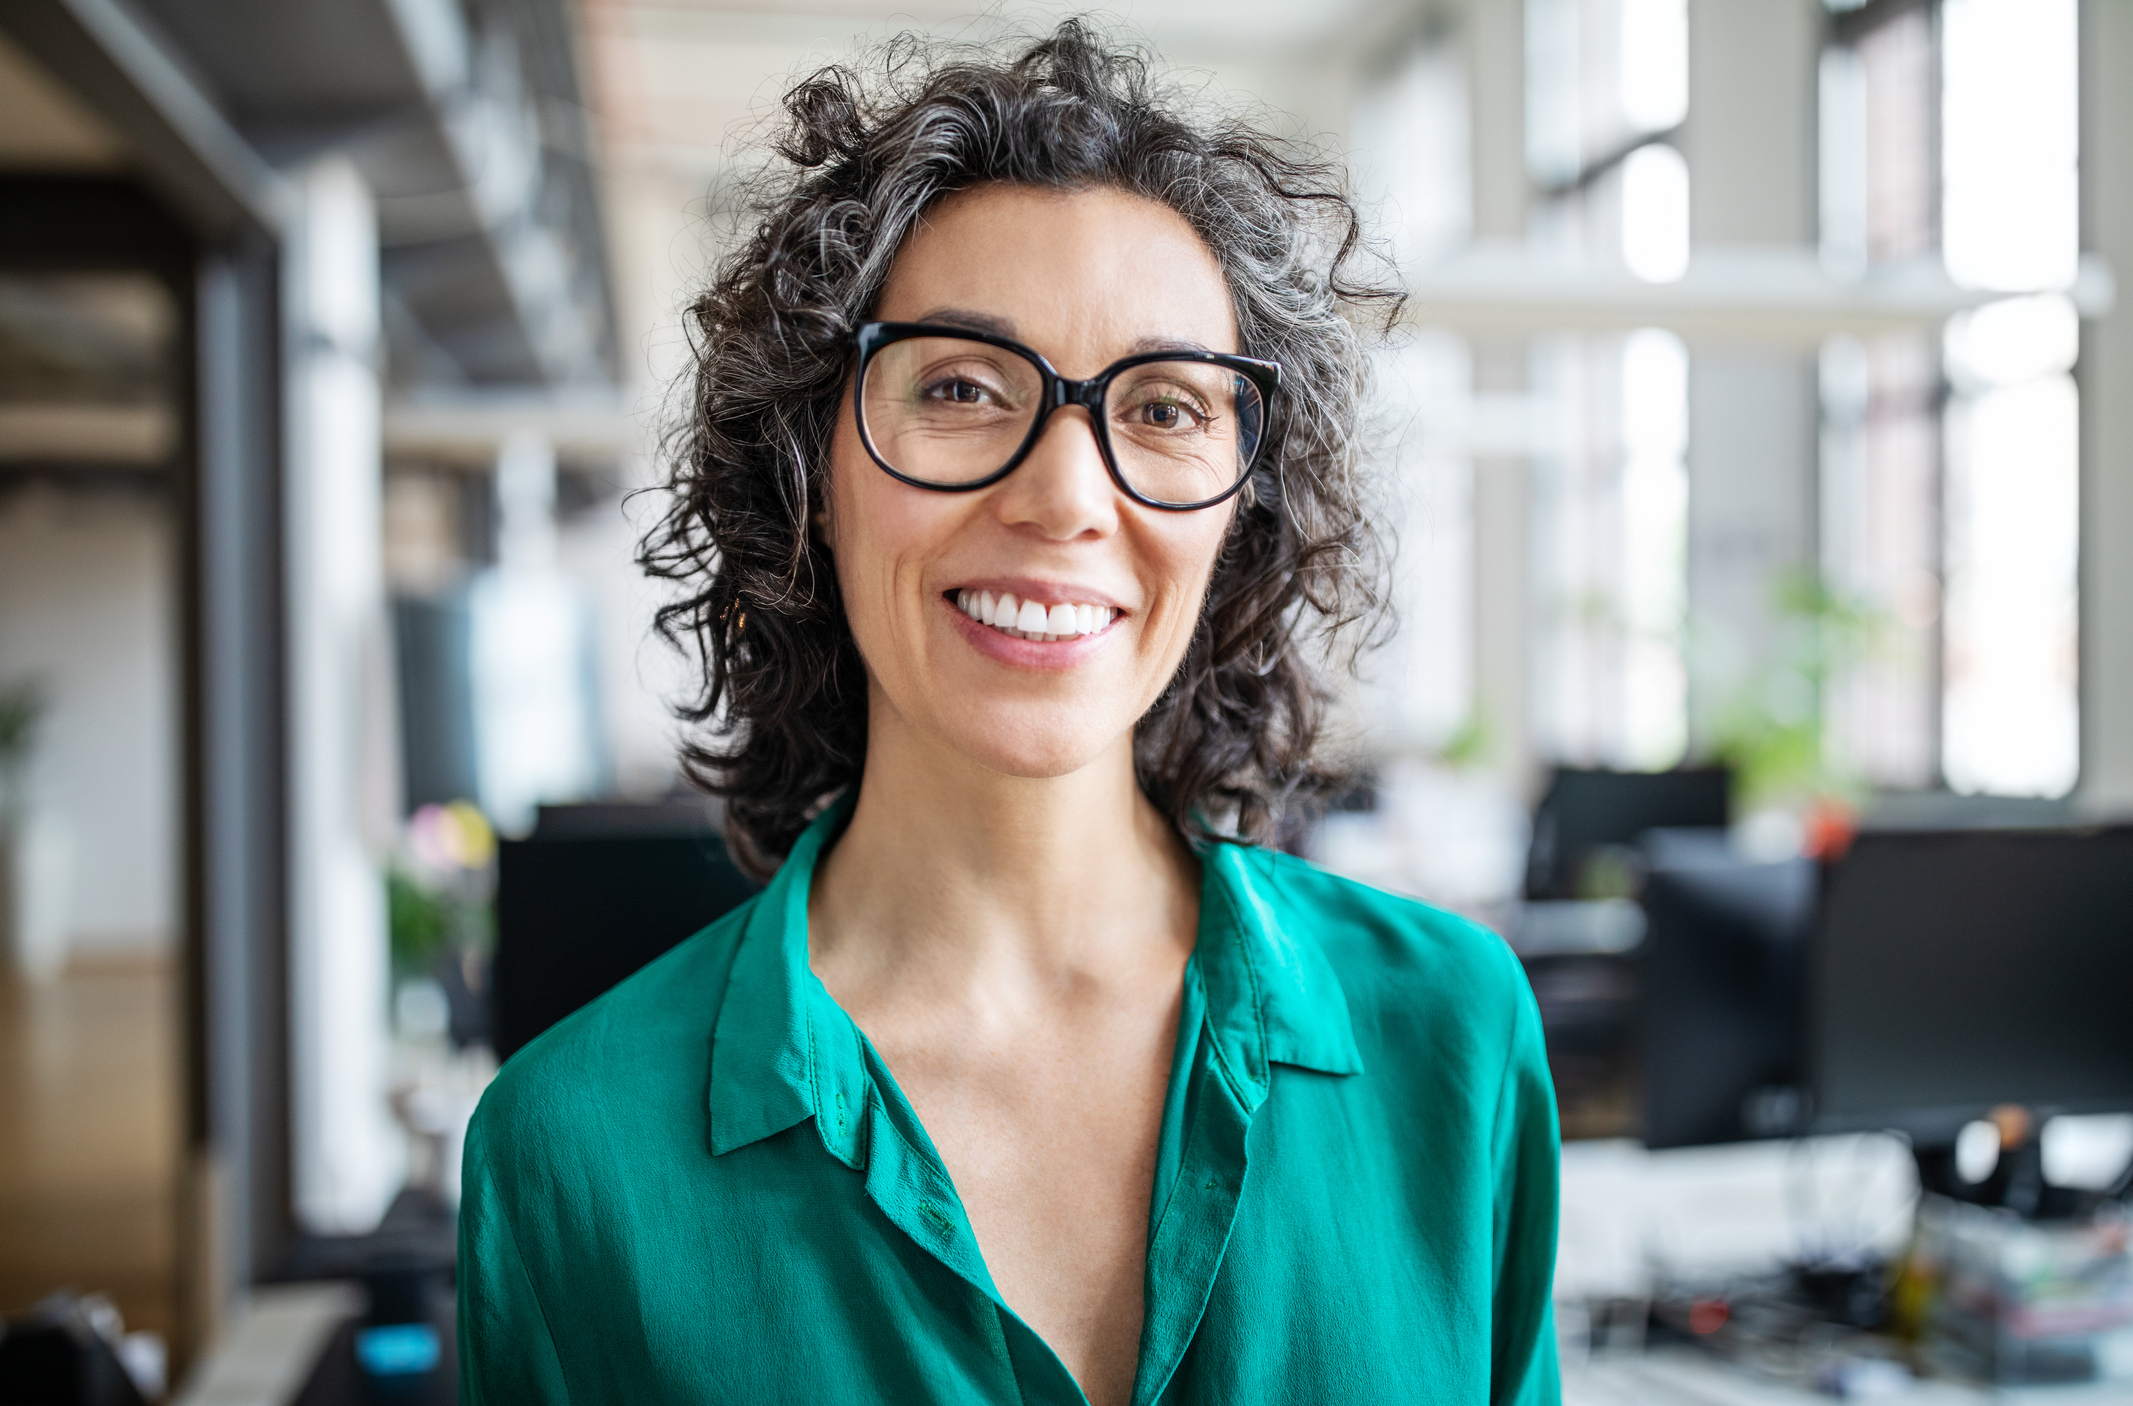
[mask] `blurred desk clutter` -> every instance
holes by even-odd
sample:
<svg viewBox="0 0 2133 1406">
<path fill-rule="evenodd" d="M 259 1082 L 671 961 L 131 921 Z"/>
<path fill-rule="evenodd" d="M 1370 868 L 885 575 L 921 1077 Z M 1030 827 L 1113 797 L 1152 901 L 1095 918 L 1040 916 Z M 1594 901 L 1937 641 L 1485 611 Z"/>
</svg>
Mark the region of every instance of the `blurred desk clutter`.
<svg viewBox="0 0 2133 1406">
<path fill-rule="evenodd" d="M 2112 1385 L 1997 1389 L 1944 1380 L 1923 1380 L 1879 1366 L 1885 1359 L 1860 1357 L 1824 1379 L 1831 1385 L 1808 1388 L 1757 1379 L 1691 1349 L 1659 1348 L 1648 1353 L 1566 1364 L 1563 1379 L 1563 1406 L 1817 1406 L 1832 1399 L 1901 1401 L 1913 1406 L 2119 1406 L 2129 1399 L 2123 1389 Z"/>
<path fill-rule="evenodd" d="M 1895 1285 L 1893 1308 L 1899 1327 L 1919 1337 L 1930 1363 L 1953 1373 L 2008 1385 L 2045 1385 L 2105 1381 L 2119 1384 L 2133 1398 L 2133 1257 L 2128 1254 L 2128 1220 L 2122 1199 L 2061 1221 L 2036 1221 L 1930 1194 L 1921 1200 L 1916 1235 Z"/>
<path fill-rule="evenodd" d="M 1453 825 L 1417 815 L 1465 800 L 1428 765 L 1390 766 L 1317 836 L 1321 862 L 1468 912 L 1500 932 L 1525 965 L 1543 1021 L 1566 1146 L 1558 1308 L 1571 1402 L 1775 1401 L 1902 1394 L 1918 1400 L 2133 1400 L 2125 1201 L 2133 1150 L 2133 826 L 2091 823 L 2063 801 L 1914 792 L 1739 813 L 1735 778 L 1719 767 L 1642 773 L 1560 766 L 1540 791 L 1521 872 L 1492 896 L 1444 889 L 1426 849 Z"/>
<path fill-rule="evenodd" d="M 1869 812 L 1854 832 L 1824 837 L 1820 853 L 1777 855 L 1738 828 L 1652 826 L 1565 846 L 1575 827 L 1544 812 L 1583 787 L 1637 787 L 1634 778 L 1558 778 L 1535 821 L 1535 851 L 1527 898 L 1498 919 L 1533 980 L 1557 1079 L 1565 1137 L 1565 1210 L 1558 1304 L 1569 1402 L 1777 1402 L 1812 1398 L 2133 1402 L 2133 1275 L 2125 1200 L 2133 1167 L 2133 826 L 2080 825 L 2054 804 L 1911 797 Z M 1656 781 L 1626 816 L 1688 787 Z"/>
<path fill-rule="evenodd" d="M 1654 1270 L 1647 1293 L 1558 1295 L 1557 1308 L 1569 1406 L 1626 1401 L 1775 1402 L 1836 1398 L 1847 1400 L 2133 1402 L 2133 1273 L 2121 1208 L 2061 1223 L 2041 1223 L 1928 1195 L 1920 1202 L 1910 1243 L 1891 1258 L 1861 1253 L 1841 1262 L 1799 1262 L 1758 1271 Z"/>
</svg>

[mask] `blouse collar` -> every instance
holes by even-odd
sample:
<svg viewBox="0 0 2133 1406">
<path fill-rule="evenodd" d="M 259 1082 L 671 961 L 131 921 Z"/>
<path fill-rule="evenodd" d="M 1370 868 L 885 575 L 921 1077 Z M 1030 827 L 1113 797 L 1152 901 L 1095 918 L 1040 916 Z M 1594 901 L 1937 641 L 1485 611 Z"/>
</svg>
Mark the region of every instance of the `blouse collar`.
<svg viewBox="0 0 2133 1406">
<path fill-rule="evenodd" d="M 863 1037 L 812 971 L 808 961 L 807 901 L 815 865 L 851 812 L 852 792 L 812 821 L 748 914 L 714 1028 L 709 1097 L 711 1151 L 717 1156 L 783 1131 L 812 1116 L 827 1150 L 854 1169 L 866 1166 L 865 1111 L 870 1087 Z M 1337 1076 L 1362 1073 L 1346 999 L 1331 965 L 1308 931 L 1312 916 L 1285 901 L 1281 869 L 1297 860 L 1228 843 L 1215 843 L 1201 851 L 1203 883 L 1198 935 L 1191 960 L 1205 992 L 1207 1032 L 1224 1076 L 1247 1114 L 1263 1103 L 1271 1086 L 1271 1065 L 1286 1064 Z"/>
</svg>

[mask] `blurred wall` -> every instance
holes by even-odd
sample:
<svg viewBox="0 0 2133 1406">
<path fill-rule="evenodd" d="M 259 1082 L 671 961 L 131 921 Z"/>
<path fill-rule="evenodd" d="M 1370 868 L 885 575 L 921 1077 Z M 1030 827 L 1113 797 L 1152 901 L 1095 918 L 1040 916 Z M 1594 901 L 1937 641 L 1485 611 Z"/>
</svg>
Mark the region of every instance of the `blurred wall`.
<svg viewBox="0 0 2133 1406">
<path fill-rule="evenodd" d="M 142 491 L 68 489 L 36 485 L 0 497 L 0 683 L 38 676 L 47 689 L 47 708 L 31 788 L 39 806 L 64 827 L 74 853 L 70 931 L 73 949 L 84 954 L 163 952 L 171 948 L 178 919 L 177 769 L 173 528 L 166 498 Z"/>
</svg>

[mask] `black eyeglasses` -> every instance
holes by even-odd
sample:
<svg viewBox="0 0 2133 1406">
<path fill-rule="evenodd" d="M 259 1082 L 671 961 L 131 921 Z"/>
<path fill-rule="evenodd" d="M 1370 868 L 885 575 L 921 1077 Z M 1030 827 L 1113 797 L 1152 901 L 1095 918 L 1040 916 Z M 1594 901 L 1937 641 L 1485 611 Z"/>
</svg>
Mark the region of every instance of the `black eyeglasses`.
<svg viewBox="0 0 2133 1406">
<path fill-rule="evenodd" d="M 1114 481 L 1131 499 L 1153 508 L 1185 512 L 1218 504 L 1240 490 L 1267 444 L 1271 404 L 1282 377 L 1278 363 L 1218 353 L 1166 351 L 1127 356 L 1086 381 L 1062 377 L 1037 351 L 1011 340 L 945 324 L 874 322 L 859 328 L 855 408 L 861 440 L 879 466 L 904 483 L 944 491 L 972 491 L 996 483 L 1016 468 L 1036 444 L 1052 411 L 1074 404 L 1088 408 L 1098 449 Z"/>
</svg>

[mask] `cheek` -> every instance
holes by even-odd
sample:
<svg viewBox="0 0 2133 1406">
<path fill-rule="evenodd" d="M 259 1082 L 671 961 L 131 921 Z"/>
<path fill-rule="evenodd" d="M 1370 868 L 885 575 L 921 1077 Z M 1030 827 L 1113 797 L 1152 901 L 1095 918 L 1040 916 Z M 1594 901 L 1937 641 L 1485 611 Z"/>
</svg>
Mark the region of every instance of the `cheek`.
<svg viewBox="0 0 2133 1406">
<path fill-rule="evenodd" d="M 1231 512 L 1186 515 L 1161 526 L 1167 529 L 1155 534 L 1150 556 L 1160 563 L 1160 577 L 1166 583 L 1161 593 L 1166 609 L 1153 643 L 1171 668 L 1181 659 L 1199 619 L 1208 585 L 1229 526 Z"/>
<path fill-rule="evenodd" d="M 879 471 L 851 433 L 842 427 L 832 446 L 827 520 L 824 533 L 831 550 L 847 616 L 863 654 L 873 645 L 883 645 L 896 629 L 899 595 L 909 596 L 927 553 L 949 529 L 943 520 L 954 504 L 943 496 L 904 488 Z"/>
<path fill-rule="evenodd" d="M 830 550 L 847 618 L 863 650 L 874 630 L 875 618 L 881 604 L 884 569 L 891 553 L 878 536 L 883 521 L 865 472 L 870 465 L 847 424 L 840 422 L 832 447 L 823 534 Z"/>
<path fill-rule="evenodd" d="M 894 504 L 884 501 L 882 475 L 876 469 L 860 444 L 849 420 L 848 411 L 839 421 L 832 439 L 825 531 L 843 586 L 862 592 L 881 575 L 885 555 L 893 555 L 896 534 Z"/>
<path fill-rule="evenodd" d="M 893 482 L 872 483 L 861 477 L 858 483 L 831 489 L 831 530 L 827 535 L 837 565 L 840 582 L 851 588 L 879 593 L 903 571 L 916 568 L 921 558 L 944 535 L 939 510 L 927 511 L 936 505 L 911 502 L 911 492 L 896 492 Z"/>
</svg>

